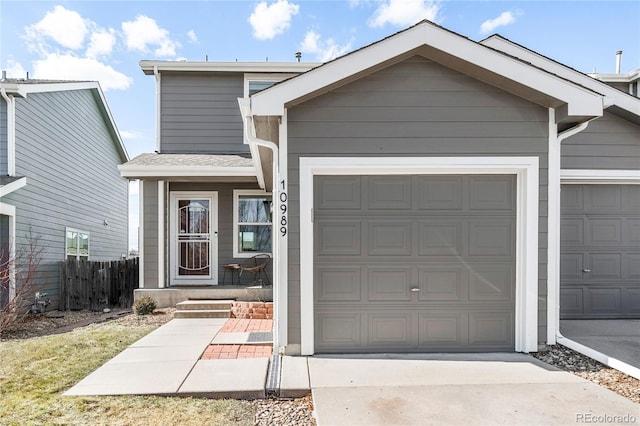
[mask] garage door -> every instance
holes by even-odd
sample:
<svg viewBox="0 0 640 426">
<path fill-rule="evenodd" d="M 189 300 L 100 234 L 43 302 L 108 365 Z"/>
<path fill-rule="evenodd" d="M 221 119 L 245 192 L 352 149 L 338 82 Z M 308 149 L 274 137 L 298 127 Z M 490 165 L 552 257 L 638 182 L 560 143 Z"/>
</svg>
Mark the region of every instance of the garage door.
<svg viewBox="0 0 640 426">
<path fill-rule="evenodd" d="M 561 252 L 561 318 L 640 318 L 640 185 L 566 185 L 562 185 Z"/>
<path fill-rule="evenodd" d="M 319 353 L 354 352 L 514 351 L 515 283 L 515 175 L 426 175 L 422 176 L 315 176 L 314 187 L 314 321 L 315 350 Z"/>
</svg>

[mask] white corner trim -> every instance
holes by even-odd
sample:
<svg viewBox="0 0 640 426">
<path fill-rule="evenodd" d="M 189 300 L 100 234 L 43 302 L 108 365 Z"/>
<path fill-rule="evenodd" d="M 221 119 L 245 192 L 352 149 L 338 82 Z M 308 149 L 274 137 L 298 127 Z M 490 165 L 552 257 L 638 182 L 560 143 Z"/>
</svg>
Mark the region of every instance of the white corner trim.
<svg viewBox="0 0 640 426">
<path fill-rule="evenodd" d="M 158 201 L 157 205 L 158 211 L 157 210 L 158 218 L 158 260 L 158 288 L 165 288 L 165 212 L 165 181 L 159 179 L 157 195 Z"/>
<path fill-rule="evenodd" d="M 278 272 L 278 281 L 273 285 L 277 288 L 274 295 L 276 315 L 273 317 L 277 323 L 275 325 L 278 337 L 279 346 L 284 347 L 288 346 L 288 243 L 288 232 L 284 232 L 284 236 L 281 230 L 276 234 L 279 239 L 277 264 Z M 274 209 L 278 216 L 277 224 L 285 223 L 288 231 L 288 159 L 288 131 L 287 110 L 285 109 L 279 128 L 279 160 L 280 182 L 274 182 L 274 187 L 278 188 L 279 194 L 277 204 L 274 201 Z"/>
<path fill-rule="evenodd" d="M 560 174 L 562 184 L 614 184 L 612 183 L 640 184 L 640 170 L 617 170 L 583 169 L 561 169 Z"/>
<path fill-rule="evenodd" d="M 9 259 L 15 256 L 16 250 L 16 243 L 15 239 L 16 231 L 16 207 L 12 205 L 0 202 L 0 214 L 8 216 L 9 220 L 9 233 L 8 237 L 9 243 Z M 9 300 L 13 300 L 16 294 L 15 279 L 16 279 L 15 262 L 9 262 Z"/>
<path fill-rule="evenodd" d="M 144 230 L 145 223 L 144 218 L 144 195 L 145 197 L 144 188 L 144 181 L 139 179 L 139 207 L 138 230 L 138 246 L 139 268 L 139 288 L 142 289 L 145 287 L 144 278 L 144 269 L 145 265 L 144 258 L 145 235 Z"/>
<path fill-rule="evenodd" d="M 548 345 L 556 344 L 556 335 L 559 328 L 560 267 L 560 176 L 561 158 L 560 141 L 558 137 L 557 126 L 555 120 L 555 112 L 554 108 L 549 108 L 548 135 L 548 213 L 547 282 L 547 331 L 546 341 Z"/>
<path fill-rule="evenodd" d="M 314 355 L 314 341 L 313 246 L 314 236 L 312 218 L 314 177 L 318 175 L 391 175 L 461 174 L 513 174 L 517 175 L 516 290 L 515 349 L 519 352 L 537 352 L 538 305 L 538 244 L 539 162 L 538 157 L 300 157 L 300 269 L 301 355 Z"/>
<path fill-rule="evenodd" d="M 155 107 L 156 121 L 156 148 L 157 152 L 162 152 L 161 147 L 161 84 L 161 76 L 158 70 L 157 64 L 153 68 L 153 73 L 155 77 L 155 90 L 156 88 L 155 99 L 156 103 Z"/>
</svg>

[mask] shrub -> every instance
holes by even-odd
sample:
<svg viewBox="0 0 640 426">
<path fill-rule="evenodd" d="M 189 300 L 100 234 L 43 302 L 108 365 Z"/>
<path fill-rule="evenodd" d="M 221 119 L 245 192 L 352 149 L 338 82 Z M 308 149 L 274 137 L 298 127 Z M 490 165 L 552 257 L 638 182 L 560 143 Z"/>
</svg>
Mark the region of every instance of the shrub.
<svg viewBox="0 0 640 426">
<path fill-rule="evenodd" d="M 133 305 L 134 312 L 138 315 L 144 315 L 151 314 L 157 307 L 156 301 L 149 296 L 143 296 L 143 297 L 135 301 Z"/>
</svg>

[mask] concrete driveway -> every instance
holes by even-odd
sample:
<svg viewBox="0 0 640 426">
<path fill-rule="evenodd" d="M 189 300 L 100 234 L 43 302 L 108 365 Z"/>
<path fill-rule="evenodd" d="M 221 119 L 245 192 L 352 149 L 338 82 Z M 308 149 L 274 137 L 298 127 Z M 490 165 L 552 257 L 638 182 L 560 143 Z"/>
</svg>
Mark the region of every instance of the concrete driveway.
<svg viewBox="0 0 640 426">
<path fill-rule="evenodd" d="M 308 357 L 309 377 L 319 426 L 330 425 L 489 425 L 497 424 L 518 425 L 555 425 L 588 423 L 627 424 L 640 423 L 640 406 L 612 392 L 569 373 L 563 372 L 524 354 L 477 354 L 467 355 L 436 354 L 432 355 L 380 357 L 368 356 Z"/>
</svg>

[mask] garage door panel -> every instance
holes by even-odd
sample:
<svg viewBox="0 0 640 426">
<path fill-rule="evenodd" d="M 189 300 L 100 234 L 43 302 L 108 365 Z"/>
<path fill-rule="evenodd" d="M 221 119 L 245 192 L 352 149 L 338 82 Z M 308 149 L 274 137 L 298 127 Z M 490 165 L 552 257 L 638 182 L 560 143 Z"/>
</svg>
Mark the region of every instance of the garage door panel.
<svg viewBox="0 0 640 426">
<path fill-rule="evenodd" d="M 586 208 L 587 212 L 594 213 L 600 212 L 605 213 L 609 213 L 622 210 L 622 189 L 620 185 L 591 185 L 588 191 L 588 195 Z"/>
<path fill-rule="evenodd" d="M 623 243 L 630 246 L 640 247 L 640 218 L 638 219 L 628 219 L 623 222 L 623 230 L 622 234 L 623 238 Z"/>
<path fill-rule="evenodd" d="M 623 263 L 623 277 L 625 280 L 636 281 L 640 287 L 640 253 L 628 253 L 624 256 Z"/>
<path fill-rule="evenodd" d="M 612 218 L 608 219 L 586 219 L 587 233 L 587 244 L 593 246 L 618 246 L 622 244 L 621 224 L 622 220 L 618 218 Z"/>
<path fill-rule="evenodd" d="M 408 221 L 399 222 L 397 221 L 370 221 L 367 223 L 368 233 L 368 250 L 367 254 L 370 256 L 412 256 L 412 223 Z"/>
<path fill-rule="evenodd" d="M 514 194 L 513 187 L 514 183 L 512 179 L 506 179 L 501 176 L 487 176 L 485 177 L 476 177 L 470 180 L 469 187 L 469 208 L 472 210 L 506 210 L 510 211 L 515 209 Z"/>
<path fill-rule="evenodd" d="M 640 210 L 640 185 L 628 185 L 623 187 L 623 209 L 626 211 L 636 212 Z"/>
<path fill-rule="evenodd" d="M 401 348 L 409 348 L 412 344 L 412 315 L 409 311 L 404 313 L 371 313 L 367 315 L 368 335 L 367 346 L 372 347 L 388 347 L 396 349 Z"/>
<path fill-rule="evenodd" d="M 561 221 L 561 240 L 565 246 L 577 245 L 581 246 L 584 245 L 584 221 L 581 217 L 579 218 L 563 218 Z"/>
<path fill-rule="evenodd" d="M 588 256 L 590 268 L 590 272 L 587 274 L 587 280 L 614 280 L 618 281 L 622 279 L 622 268 L 621 255 L 617 253 L 592 253 Z"/>
<path fill-rule="evenodd" d="M 563 252 L 560 257 L 560 272 L 561 280 L 568 281 L 577 281 L 582 280 L 583 276 L 584 262 L 584 255 L 581 253 L 571 253 Z"/>
<path fill-rule="evenodd" d="M 469 343 L 473 345 L 488 347 L 493 347 L 499 349 L 513 350 L 514 344 L 514 318 L 512 312 L 469 312 Z"/>
<path fill-rule="evenodd" d="M 623 298 L 623 302 L 626 306 L 627 310 L 630 314 L 634 314 L 640 317 L 640 285 L 636 288 L 626 289 L 626 291 Z"/>
<path fill-rule="evenodd" d="M 453 302 L 467 300 L 468 276 L 462 265 L 456 264 L 447 265 L 438 263 L 437 265 L 423 267 L 419 268 L 419 288 L 418 297 L 420 301 L 449 301 Z"/>
<path fill-rule="evenodd" d="M 418 208 L 421 210 L 461 210 L 463 207 L 462 189 L 463 181 L 463 176 L 449 176 L 445 177 L 433 176 L 425 177 L 421 175 L 418 179 Z"/>
<path fill-rule="evenodd" d="M 421 312 L 419 315 L 419 346 L 426 349 L 432 349 L 446 347 L 460 347 L 468 344 L 468 314 L 460 312 Z"/>
<path fill-rule="evenodd" d="M 488 256 L 492 255 L 507 256 L 513 254 L 513 232 L 514 224 L 512 220 L 506 219 L 503 221 L 470 221 L 469 226 L 469 256 Z"/>
<path fill-rule="evenodd" d="M 361 210 L 361 178 L 358 176 L 327 176 L 322 179 L 314 194 L 316 199 L 314 205 L 319 211 L 328 210 Z"/>
<path fill-rule="evenodd" d="M 595 315 L 612 315 L 620 312 L 622 307 L 621 300 L 621 288 L 616 288 L 593 287 L 587 289 L 587 296 L 588 312 Z"/>
<path fill-rule="evenodd" d="M 568 213 L 573 211 L 584 212 L 583 188 L 581 185 L 564 185 L 561 190 L 561 210 Z"/>
<path fill-rule="evenodd" d="M 453 222 L 445 220 L 435 220 L 431 221 L 421 221 L 418 225 L 419 247 L 418 254 L 422 256 L 427 255 L 462 255 L 464 249 L 462 244 L 463 226 L 463 222 Z"/>
<path fill-rule="evenodd" d="M 560 294 L 560 308 L 564 315 L 571 316 L 579 315 L 584 313 L 584 296 L 583 294 L 584 290 L 582 287 L 576 288 L 572 288 L 566 287 L 561 289 Z"/>
<path fill-rule="evenodd" d="M 512 284 L 515 280 L 515 274 L 514 267 L 510 264 L 495 264 L 491 265 L 483 264 L 478 265 L 470 265 L 469 276 L 469 301 L 511 301 L 514 297 Z"/>
<path fill-rule="evenodd" d="M 412 207 L 412 193 L 411 176 L 368 176 L 368 201 L 367 206 L 369 210 L 391 209 L 396 210 L 410 210 Z"/>
<path fill-rule="evenodd" d="M 361 255 L 361 225 L 360 221 L 343 221 L 337 222 L 323 221 L 317 223 L 316 252 L 318 256 L 330 256 Z"/>
<path fill-rule="evenodd" d="M 361 314 L 357 312 L 331 311 L 325 312 L 317 312 L 315 322 L 315 336 L 318 345 L 322 347 L 331 348 L 352 348 L 359 347 L 361 342 Z"/>
<path fill-rule="evenodd" d="M 361 297 L 361 268 L 357 266 L 345 266 L 335 267 L 324 266 L 316 268 L 314 283 L 316 302 L 360 301 Z"/>
<path fill-rule="evenodd" d="M 390 266 L 388 267 L 371 267 L 367 268 L 368 298 L 369 301 L 411 301 L 411 295 L 410 289 L 412 280 L 412 267 L 396 267 Z"/>
</svg>

